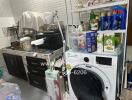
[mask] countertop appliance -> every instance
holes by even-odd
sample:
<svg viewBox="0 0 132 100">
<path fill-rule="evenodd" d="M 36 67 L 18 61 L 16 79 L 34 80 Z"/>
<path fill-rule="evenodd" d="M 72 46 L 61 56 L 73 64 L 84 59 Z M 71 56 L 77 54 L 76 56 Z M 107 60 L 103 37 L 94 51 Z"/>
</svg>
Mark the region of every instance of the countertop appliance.
<svg viewBox="0 0 132 100">
<path fill-rule="evenodd" d="M 67 51 L 66 54 L 66 62 L 68 78 L 69 90 L 70 96 L 70 100 L 108 100 L 116 100 L 117 94 L 116 95 L 117 87 L 118 73 L 117 75 L 118 67 L 118 56 L 106 55 L 89 54 Z"/>
<path fill-rule="evenodd" d="M 49 31 L 48 32 L 38 33 L 37 32 L 36 39 L 42 39 L 43 38 L 44 39 L 44 43 L 43 44 L 38 46 L 38 48 L 42 49 L 55 50 L 56 50 L 62 47 L 63 46 L 61 34 L 59 32 Z"/>
</svg>

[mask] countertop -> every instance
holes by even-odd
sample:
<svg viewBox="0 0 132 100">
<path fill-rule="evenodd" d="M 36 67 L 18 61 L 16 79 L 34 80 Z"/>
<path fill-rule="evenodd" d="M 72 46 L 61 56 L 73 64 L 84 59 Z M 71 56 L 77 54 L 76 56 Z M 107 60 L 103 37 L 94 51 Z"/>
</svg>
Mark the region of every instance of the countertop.
<svg viewBox="0 0 132 100">
<path fill-rule="evenodd" d="M 24 64 L 25 65 L 27 65 L 26 56 L 38 58 L 45 59 L 46 60 L 48 65 L 50 65 L 51 61 L 55 61 L 53 60 L 56 59 L 60 57 L 61 55 L 62 57 L 63 49 L 64 48 L 57 49 L 59 50 L 53 50 L 55 51 L 51 50 L 53 51 L 49 50 L 51 51 L 47 50 L 39 50 L 38 48 L 38 51 L 25 51 L 21 50 L 13 49 L 9 47 L 1 49 L 1 53 L 5 53 L 9 54 L 22 56 Z"/>
</svg>

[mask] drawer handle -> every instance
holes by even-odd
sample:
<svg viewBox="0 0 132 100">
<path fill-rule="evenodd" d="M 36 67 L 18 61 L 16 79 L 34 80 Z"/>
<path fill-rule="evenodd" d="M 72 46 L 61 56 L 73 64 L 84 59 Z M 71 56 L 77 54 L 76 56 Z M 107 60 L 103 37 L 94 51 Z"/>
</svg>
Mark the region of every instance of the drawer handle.
<svg viewBox="0 0 132 100">
<path fill-rule="evenodd" d="M 39 85 L 39 82 L 33 81 L 35 84 Z"/>
<path fill-rule="evenodd" d="M 32 72 L 37 73 L 38 73 L 38 71 L 32 70 Z"/>
<path fill-rule="evenodd" d="M 36 65 L 39 63 L 31 62 L 31 64 Z"/>
</svg>

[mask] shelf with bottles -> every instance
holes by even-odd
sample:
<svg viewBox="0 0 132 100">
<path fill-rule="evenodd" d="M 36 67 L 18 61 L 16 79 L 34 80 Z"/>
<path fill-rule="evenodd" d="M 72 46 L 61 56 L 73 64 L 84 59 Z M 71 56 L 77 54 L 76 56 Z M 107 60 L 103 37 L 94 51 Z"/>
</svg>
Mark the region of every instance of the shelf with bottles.
<svg viewBox="0 0 132 100">
<path fill-rule="evenodd" d="M 103 1 L 107 1 L 105 2 L 101 2 L 101 0 L 89 0 L 89 1 L 87 0 L 87 2 L 82 2 L 85 0 L 81 0 L 83 1 L 79 1 L 82 3 L 78 5 L 82 5 L 80 6 L 75 10 L 72 10 L 72 12 L 78 13 L 79 12 L 88 11 L 92 10 L 105 8 L 119 5 L 124 5 L 128 4 L 127 0 L 110 0 L 112 1 L 108 0 L 102 0 Z M 94 3 L 90 3 L 90 1 L 92 2 L 93 1 L 94 2 L 95 1 L 95 5 Z M 96 2 L 97 1 L 99 2 Z"/>
<path fill-rule="evenodd" d="M 127 28 L 127 23 L 126 25 L 127 19 L 127 6 L 125 5 L 123 6 L 113 6 L 112 8 L 105 10 L 93 11 L 89 13 L 86 13 L 86 16 L 85 13 L 82 13 L 80 16 L 80 24 L 77 29 L 77 31 L 91 31 L 91 30 L 93 31 L 97 31 L 101 33 L 102 31 L 102 33 L 107 32 L 105 33 L 110 32 L 108 33 L 112 32 L 121 33 L 126 33 L 127 31 L 126 26 Z M 84 17 L 85 14 L 85 19 Z"/>
<path fill-rule="evenodd" d="M 73 51 L 85 53 L 97 54 L 102 55 L 110 55 L 114 56 L 119 54 L 121 51 L 122 46 L 123 42 L 122 34 L 118 33 L 99 33 L 94 31 L 91 31 L 87 32 L 81 32 L 72 34 L 69 39 L 71 40 L 69 40 L 70 42 L 70 49 Z"/>
<path fill-rule="evenodd" d="M 100 34 L 102 33 L 104 34 L 107 33 L 105 34 L 110 33 L 117 33 L 124 34 L 128 31 L 124 29 L 125 30 L 107 30 L 101 31 L 97 31 L 97 33 L 101 33 Z"/>
</svg>

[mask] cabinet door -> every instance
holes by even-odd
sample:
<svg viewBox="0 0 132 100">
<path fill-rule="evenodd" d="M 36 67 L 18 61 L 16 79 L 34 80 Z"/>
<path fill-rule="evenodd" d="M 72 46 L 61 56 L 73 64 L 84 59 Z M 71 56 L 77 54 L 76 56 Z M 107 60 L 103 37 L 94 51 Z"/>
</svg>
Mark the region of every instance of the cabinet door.
<svg viewBox="0 0 132 100">
<path fill-rule="evenodd" d="M 14 61 L 15 57 L 9 54 L 3 53 L 3 56 L 8 70 L 9 74 L 14 75 L 12 76 L 16 76 L 16 75 L 17 69 L 16 71 L 17 68 L 15 64 L 15 59 Z"/>
<path fill-rule="evenodd" d="M 131 29 L 132 25 L 132 0 L 130 0 L 130 7 L 129 16 L 128 29 L 128 45 L 132 45 L 132 27 Z"/>
<path fill-rule="evenodd" d="M 21 56 L 8 54 L 4 53 L 3 55 L 5 60 L 5 62 L 7 66 L 8 72 L 12 75 L 22 79 L 27 80 L 26 72 L 24 66 L 23 61 Z"/>
<path fill-rule="evenodd" d="M 15 64 L 17 67 L 17 75 L 19 78 L 23 78 L 21 79 L 27 80 L 27 77 L 26 72 L 24 66 L 22 57 L 20 56 L 15 55 Z"/>
</svg>

